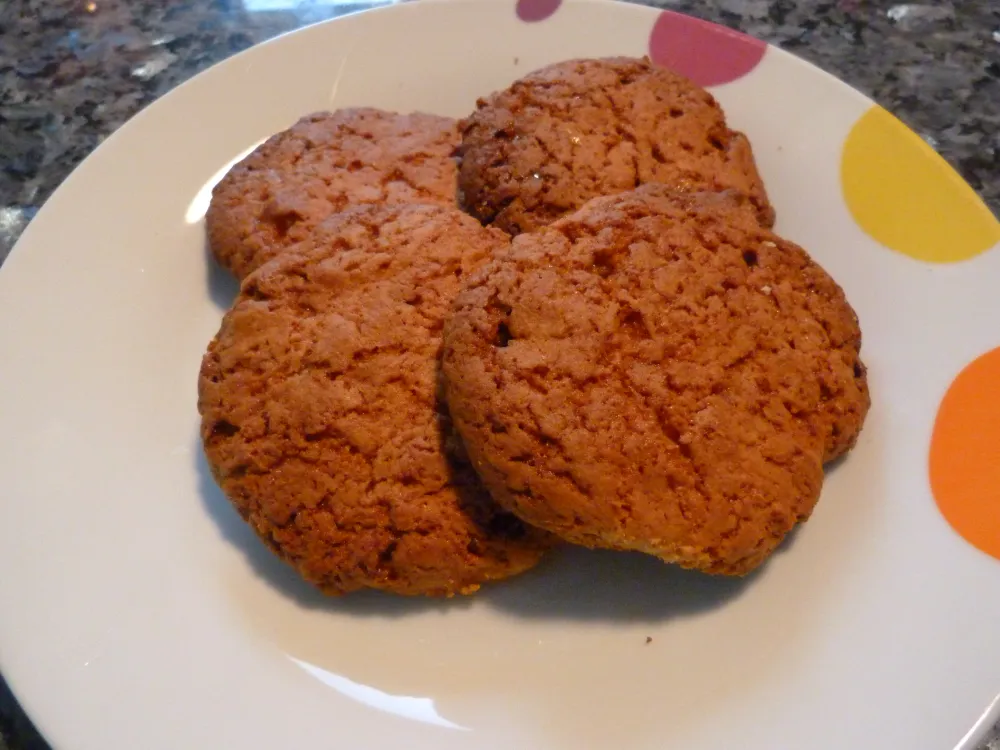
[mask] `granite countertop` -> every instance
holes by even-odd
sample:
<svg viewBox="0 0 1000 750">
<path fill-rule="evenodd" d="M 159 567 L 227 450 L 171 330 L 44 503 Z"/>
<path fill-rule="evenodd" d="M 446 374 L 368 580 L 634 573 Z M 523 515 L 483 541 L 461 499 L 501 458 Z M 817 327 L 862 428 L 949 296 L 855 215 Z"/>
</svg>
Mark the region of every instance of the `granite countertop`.
<svg viewBox="0 0 1000 750">
<path fill-rule="evenodd" d="M 33 215 L 64 178 L 90 151 L 141 108 L 212 63 L 279 33 L 307 24 L 367 7 L 372 3 L 346 0 L 100 0 L 3 0 L 0 4 L 0 264 Z M 685 12 L 736 28 L 803 56 L 866 93 L 910 125 L 947 158 L 982 196 L 995 213 L 1000 214 L 1000 4 L 995 0 L 935 0 L 906 4 L 884 0 L 651 0 L 650 4 Z M 0 750 L 39 750 L 47 747 L 30 725 L 0 679 Z M 989 750 L 1000 750 L 1000 738 L 988 743 Z"/>
</svg>

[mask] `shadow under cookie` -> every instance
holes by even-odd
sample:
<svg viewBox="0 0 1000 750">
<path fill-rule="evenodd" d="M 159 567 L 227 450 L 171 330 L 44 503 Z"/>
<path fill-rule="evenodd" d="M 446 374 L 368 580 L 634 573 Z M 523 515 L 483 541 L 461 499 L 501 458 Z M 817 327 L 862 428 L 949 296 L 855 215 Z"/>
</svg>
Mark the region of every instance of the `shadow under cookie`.
<svg viewBox="0 0 1000 750">
<path fill-rule="evenodd" d="M 205 281 L 210 298 L 217 308 L 224 311 L 230 307 L 239 293 L 240 282 L 230 273 L 220 266 L 213 256 L 207 237 L 204 241 L 204 248 L 206 275 Z"/>
<path fill-rule="evenodd" d="M 644 554 L 589 549 L 566 545 L 554 552 L 534 570 L 524 574 L 507 586 L 489 590 L 482 595 L 492 606 L 523 618 L 547 618 L 557 620 L 604 621 L 624 623 L 659 622 L 700 613 L 724 606 L 738 597 L 753 583 L 756 573 L 740 578 L 713 576 L 680 568 Z"/>
</svg>

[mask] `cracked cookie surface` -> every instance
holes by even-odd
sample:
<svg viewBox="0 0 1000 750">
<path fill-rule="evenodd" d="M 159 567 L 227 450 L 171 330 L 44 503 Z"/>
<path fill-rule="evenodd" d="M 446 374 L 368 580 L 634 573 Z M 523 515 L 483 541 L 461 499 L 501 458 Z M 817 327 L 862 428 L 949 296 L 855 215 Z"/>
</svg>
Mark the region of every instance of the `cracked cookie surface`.
<svg viewBox="0 0 1000 750">
<path fill-rule="evenodd" d="M 249 275 L 204 358 L 198 383 L 203 445 L 215 478 L 233 504 L 267 544 L 311 582 L 333 595 L 367 587 L 407 594 L 447 595 L 473 592 L 482 582 L 511 576 L 536 564 L 549 540 L 494 504 L 469 464 L 441 397 L 438 374 L 442 322 L 464 277 L 509 244 L 502 232 L 485 228 L 456 209 L 411 205 L 360 207 L 346 211 L 318 227 L 311 238 Z"/>
<path fill-rule="evenodd" d="M 455 206 L 457 171 L 454 154 L 459 142 L 457 124 L 453 119 L 420 113 L 400 114 L 369 108 L 358 108 L 311 114 L 272 137 L 232 168 L 215 188 L 206 219 L 210 249 L 218 262 L 241 279 L 294 243 L 307 239 L 314 227 L 334 213 L 352 205 L 378 203 L 416 203 Z"/>
<path fill-rule="evenodd" d="M 820 494 L 824 464 L 852 448 L 870 405 L 865 368 L 859 358 L 861 336 L 857 319 L 839 286 L 802 249 L 761 227 L 746 201 L 727 194 L 678 194 L 653 184 L 618 196 L 595 199 L 576 213 L 534 233 L 515 237 L 510 253 L 487 264 L 467 280 L 444 331 L 443 373 L 450 410 L 475 466 L 497 500 L 527 522 L 584 546 L 640 550 L 686 566 L 716 573 L 744 574 L 763 562 L 795 524 L 808 517 Z"/>
<path fill-rule="evenodd" d="M 774 215 L 745 135 L 727 128 L 723 112 L 713 97 L 684 77 L 635 57 L 568 61 L 541 69 L 477 103 L 477 111 L 463 122 L 459 184 L 463 207 L 482 221 L 514 234 L 533 230 L 575 210 L 594 197 L 627 191 L 645 183 L 664 183 L 676 189 L 707 190 L 737 189 L 751 199 L 763 223 L 773 225 Z"/>
</svg>

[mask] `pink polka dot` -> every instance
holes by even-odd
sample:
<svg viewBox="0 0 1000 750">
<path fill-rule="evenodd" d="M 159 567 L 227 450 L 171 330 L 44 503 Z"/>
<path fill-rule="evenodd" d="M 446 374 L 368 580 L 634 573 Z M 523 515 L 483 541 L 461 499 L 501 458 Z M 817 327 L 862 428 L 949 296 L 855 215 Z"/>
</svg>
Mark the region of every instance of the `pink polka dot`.
<svg viewBox="0 0 1000 750">
<path fill-rule="evenodd" d="M 526 22 L 535 22 L 542 21 L 550 17 L 557 11 L 561 4 L 562 0 L 517 0 L 516 12 L 519 19 Z"/>
<path fill-rule="evenodd" d="M 731 82 L 748 74 L 759 64 L 767 48 L 766 43 L 730 29 L 698 19 L 670 11 L 663 11 L 658 18 L 649 37 L 649 55 L 654 63 L 685 75 L 701 86 L 712 86 Z"/>
</svg>

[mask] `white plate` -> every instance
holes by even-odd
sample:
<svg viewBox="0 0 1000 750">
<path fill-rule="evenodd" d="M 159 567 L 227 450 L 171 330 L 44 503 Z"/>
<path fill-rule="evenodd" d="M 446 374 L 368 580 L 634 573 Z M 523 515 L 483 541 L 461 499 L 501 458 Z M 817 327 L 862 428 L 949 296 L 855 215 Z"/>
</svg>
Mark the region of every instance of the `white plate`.
<svg viewBox="0 0 1000 750">
<path fill-rule="evenodd" d="M 948 385 L 967 364 L 1000 344 L 1000 250 L 1000 227 L 974 196 L 919 140 L 853 90 L 787 54 L 703 27 L 645 8 L 594 1 L 566 2 L 545 20 L 519 21 L 513 1 L 410 3 L 309 28 L 240 54 L 194 79 L 138 115 L 78 168 L 41 211 L 0 273 L 0 477 L 0 667 L 30 715 L 58 749 L 83 750 L 309 747 L 382 748 L 685 748 L 689 750 L 864 749 L 938 750 L 955 746 L 1000 689 L 1000 561 L 964 540 L 937 509 L 928 478 L 928 453 L 936 412 Z M 857 450 L 830 474 L 818 512 L 761 573 L 741 583 L 684 573 L 642 557 L 567 550 L 533 573 L 461 601 L 424 602 L 365 595 L 327 601 L 301 584 L 252 537 L 207 477 L 197 440 L 196 375 L 203 347 L 215 331 L 233 288 L 206 260 L 201 219 L 211 185 L 233 158 L 310 110 L 361 104 L 463 116 L 482 95 L 540 65 L 576 56 L 646 53 L 653 28 L 654 55 L 719 82 L 734 65 L 750 72 L 714 89 L 735 126 L 750 134 L 785 235 L 805 245 L 846 289 L 861 318 L 875 406 Z M 988 479 L 988 452 L 964 450 L 962 420 L 996 412 L 995 395 L 970 411 L 960 392 L 942 437 L 939 473 L 958 468 Z M 973 510 L 948 516 L 962 533 L 989 549 L 990 519 Z M 521 16 L 539 17 L 559 3 L 521 0 Z M 964 491 L 944 475 L 942 493 Z"/>
</svg>

